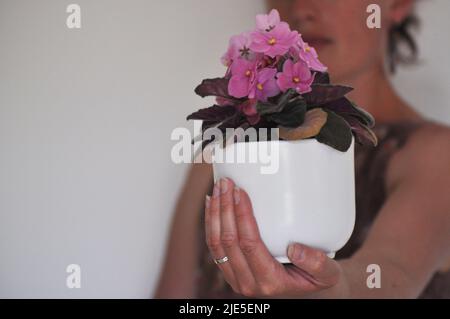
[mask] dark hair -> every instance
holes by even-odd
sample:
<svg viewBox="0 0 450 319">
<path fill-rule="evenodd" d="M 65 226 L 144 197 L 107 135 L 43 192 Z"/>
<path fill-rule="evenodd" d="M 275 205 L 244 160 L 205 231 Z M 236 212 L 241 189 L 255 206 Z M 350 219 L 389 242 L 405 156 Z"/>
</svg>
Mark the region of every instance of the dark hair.
<svg viewBox="0 0 450 319">
<path fill-rule="evenodd" d="M 390 71 L 395 74 L 397 64 L 412 64 L 417 61 L 418 53 L 418 47 L 412 32 L 420 26 L 420 21 L 415 14 L 409 16 L 400 23 L 392 26 L 389 32 L 388 45 L 388 60 Z"/>
</svg>

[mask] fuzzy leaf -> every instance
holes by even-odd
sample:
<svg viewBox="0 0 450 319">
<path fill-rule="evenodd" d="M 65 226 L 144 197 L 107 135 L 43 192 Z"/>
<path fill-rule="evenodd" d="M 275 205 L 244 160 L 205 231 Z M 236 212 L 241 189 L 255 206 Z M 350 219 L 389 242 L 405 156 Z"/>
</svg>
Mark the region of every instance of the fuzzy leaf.
<svg viewBox="0 0 450 319">
<path fill-rule="evenodd" d="M 358 118 L 351 116 L 350 116 L 346 118 L 346 120 L 349 124 L 352 130 L 355 134 L 356 139 L 359 144 L 366 145 L 370 145 L 377 146 L 378 144 L 378 139 L 374 132 L 367 126 L 361 122 Z"/>
<path fill-rule="evenodd" d="M 259 101 L 257 105 L 257 110 L 260 115 L 264 115 L 281 112 L 287 104 L 297 93 L 294 89 L 290 89 L 289 90 L 282 94 L 279 98 L 277 103 L 276 104 L 269 102 L 263 102 Z M 300 96 L 297 98 L 301 98 Z"/>
<path fill-rule="evenodd" d="M 297 94 L 296 90 L 292 89 L 290 89 L 288 90 L 280 96 L 280 97 L 277 104 L 278 104 L 281 109 Z"/>
<path fill-rule="evenodd" d="M 376 123 L 374 118 L 370 113 L 359 107 L 353 102 L 350 101 L 355 111 L 359 113 L 359 117 L 362 119 L 364 119 L 364 121 L 369 128 L 373 128 L 375 126 L 375 122 Z"/>
<path fill-rule="evenodd" d="M 352 131 L 349 125 L 342 117 L 331 111 L 325 110 L 328 114 L 327 121 L 315 139 L 320 142 L 332 147 L 342 152 L 346 152 L 350 148 L 352 141 Z"/>
<path fill-rule="evenodd" d="M 209 129 L 214 127 L 218 129 L 222 132 L 224 137 L 226 134 L 226 128 L 234 128 L 243 127 L 245 130 L 248 126 L 248 122 L 247 124 L 245 118 L 241 113 L 236 111 L 234 114 L 223 120 L 219 122 L 214 122 L 212 126 L 210 122 L 204 121 L 202 127 L 202 134 L 192 140 L 192 145 L 202 139 L 202 150 L 209 144 L 215 140 L 213 139 L 204 139 L 203 137 L 205 132 Z M 222 141 L 225 142 L 227 141 Z"/>
<path fill-rule="evenodd" d="M 280 57 L 279 56 L 277 63 L 276 62 L 277 67 L 277 71 L 280 72 L 284 71 L 283 70 L 283 66 L 285 62 L 288 59 L 284 56 Z"/>
<path fill-rule="evenodd" d="M 295 99 L 287 104 L 283 109 L 283 111 L 278 113 L 274 113 L 266 116 L 267 119 L 276 123 L 281 126 L 288 128 L 294 128 L 300 126 L 304 121 L 305 115 L 307 110 L 307 106 L 305 101 L 302 97 L 298 99 Z"/>
<path fill-rule="evenodd" d="M 277 104 L 269 103 L 271 102 L 266 102 L 258 101 L 256 107 L 258 114 L 263 115 L 269 114 L 276 113 L 279 107 Z"/>
<path fill-rule="evenodd" d="M 375 126 L 375 121 L 371 114 L 360 108 L 355 104 L 344 97 L 338 100 L 329 103 L 323 106 L 328 109 L 343 117 L 347 120 L 347 117 L 352 116 L 357 118 L 361 120 L 366 126 L 371 127 Z"/>
<path fill-rule="evenodd" d="M 238 111 L 237 113 L 226 119 L 217 127 L 223 131 L 224 131 L 228 128 L 237 128 L 244 124 L 246 121 L 246 117 L 240 113 Z"/>
<path fill-rule="evenodd" d="M 228 87 L 229 79 L 225 78 L 215 78 L 213 79 L 207 79 L 203 80 L 201 84 L 196 87 L 195 92 L 198 95 L 202 97 L 213 96 L 222 97 L 229 100 L 237 100 L 228 94 Z"/>
<path fill-rule="evenodd" d="M 191 114 L 187 118 L 187 120 L 202 120 L 208 122 L 220 122 L 233 115 L 237 113 L 237 111 L 234 106 L 222 106 L 214 105 L 207 108 L 201 109 Z"/>
<path fill-rule="evenodd" d="M 209 128 L 211 128 L 217 125 L 219 123 L 216 121 L 209 121 L 203 120 L 202 125 L 202 129 L 201 127 L 202 132 L 203 132 Z"/>
<path fill-rule="evenodd" d="M 312 91 L 304 95 L 305 100 L 306 99 L 308 106 L 317 107 L 321 106 L 325 104 L 339 99 L 345 96 L 345 95 L 353 90 L 351 87 L 342 86 L 340 85 L 318 84 L 314 84 L 312 87 Z"/>
<path fill-rule="evenodd" d="M 316 72 L 313 84 L 330 84 L 330 80 L 329 73 L 325 72 Z"/>
</svg>

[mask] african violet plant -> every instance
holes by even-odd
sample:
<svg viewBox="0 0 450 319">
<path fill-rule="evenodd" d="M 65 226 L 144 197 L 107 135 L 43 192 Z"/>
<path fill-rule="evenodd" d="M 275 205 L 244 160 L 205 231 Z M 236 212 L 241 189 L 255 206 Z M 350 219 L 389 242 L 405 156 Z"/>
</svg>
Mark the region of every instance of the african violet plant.
<svg viewBox="0 0 450 319">
<path fill-rule="evenodd" d="M 331 84 L 327 69 L 319 60 L 316 50 L 305 42 L 297 31 L 292 31 L 287 23 L 281 21 L 277 10 L 272 10 L 269 15 L 258 15 L 256 19 L 256 30 L 231 37 L 229 47 L 221 61 L 228 68 L 224 77 L 204 80 L 194 91 L 201 97 L 216 96 L 216 104 L 188 115 L 188 120 L 203 120 L 202 132 L 214 127 L 225 133 L 226 128 L 279 128 L 279 138 L 285 140 L 295 140 L 313 138 L 342 152 L 347 151 L 351 145 L 353 133 L 359 144 L 377 144 L 377 138 L 371 129 L 374 125 L 373 117 L 350 101 L 345 95 L 354 89 L 346 86 Z M 204 145 L 213 141 L 203 141 Z"/>
</svg>

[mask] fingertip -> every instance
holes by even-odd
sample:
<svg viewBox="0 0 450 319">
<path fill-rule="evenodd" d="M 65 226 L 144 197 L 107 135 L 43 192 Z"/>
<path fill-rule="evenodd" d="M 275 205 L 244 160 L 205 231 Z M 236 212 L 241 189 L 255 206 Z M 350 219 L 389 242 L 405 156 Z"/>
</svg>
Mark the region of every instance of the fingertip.
<svg viewBox="0 0 450 319">
<path fill-rule="evenodd" d="M 205 208 L 208 209 L 209 209 L 210 205 L 211 197 L 208 195 L 206 195 L 205 200 Z"/>
<path fill-rule="evenodd" d="M 240 202 L 246 203 L 250 203 L 250 199 L 248 193 L 243 189 L 239 188 Z"/>
<path fill-rule="evenodd" d="M 304 260 L 305 256 L 305 247 L 302 245 L 297 243 L 293 243 L 288 246 L 288 258 L 294 263 L 300 263 Z"/>
<path fill-rule="evenodd" d="M 256 225 L 256 221 L 253 213 L 253 209 L 251 201 L 249 196 L 245 190 L 241 188 L 235 186 L 234 199 L 235 213 L 237 217 L 238 218 L 242 218 L 247 219 L 247 221 L 251 223 Z"/>
<path fill-rule="evenodd" d="M 236 204 L 237 212 L 240 214 L 246 215 L 250 213 L 253 214 L 253 209 L 251 201 L 249 196 L 247 192 L 243 189 L 238 187 L 238 191 L 237 192 L 239 197 L 238 198 L 238 203 Z"/>
<path fill-rule="evenodd" d="M 221 194 L 225 194 L 227 191 L 229 187 L 229 184 L 227 179 L 225 178 L 221 178 L 220 181 L 220 186 Z"/>
<path fill-rule="evenodd" d="M 235 184 L 233 180 L 234 179 L 232 179 L 228 177 L 225 178 L 225 179 L 233 188 L 235 185 Z"/>
<path fill-rule="evenodd" d="M 300 244 L 291 244 L 288 249 L 288 257 L 295 266 L 301 269 L 310 275 L 317 280 L 328 284 L 332 283 L 331 279 L 336 278 L 335 276 L 338 272 L 337 264 L 336 261 L 329 259 L 326 254 L 322 251 L 311 247 Z"/>
<path fill-rule="evenodd" d="M 216 181 L 218 182 L 215 182 L 213 189 L 213 198 L 215 198 L 219 197 L 220 193 L 220 181 Z"/>
<path fill-rule="evenodd" d="M 221 194 L 225 194 L 229 191 L 227 190 L 233 190 L 233 189 L 235 185 L 233 181 L 229 178 L 225 177 L 223 178 L 221 178 L 219 182 L 220 186 Z"/>
<path fill-rule="evenodd" d="M 239 205 L 240 201 L 240 193 L 241 191 L 239 187 L 235 186 L 234 189 L 233 197 L 234 199 L 234 203 L 235 205 Z"/>
</svg>

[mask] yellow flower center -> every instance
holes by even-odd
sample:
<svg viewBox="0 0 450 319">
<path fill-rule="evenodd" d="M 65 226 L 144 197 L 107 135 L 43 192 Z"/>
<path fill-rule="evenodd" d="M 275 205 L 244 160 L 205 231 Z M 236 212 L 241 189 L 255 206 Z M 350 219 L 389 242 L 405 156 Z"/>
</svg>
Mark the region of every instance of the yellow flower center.
<svg viewBox="0 0 450 319">
<path fill-rule="evenodd" d="M 305 50 L 306 52 L 310 52 L 311 50 L 312 49 L 308 46 L 306 46 Z"/>
<path fill-rule="evenodd" d="M 275 38 L 271 38 L 268 42 L 269 45 L 275 45 L 277 41 L 276 40 Z"/>
<path fill-rule="evenodd" d="M 257 87 L 261 92 L 263 89 L 263 85 L 260 83 L 259 84 L 258 82 Z"/>
<path fill-rule="evenodd" d="M 300 82 L 300 78 L 298 77 L 293 77 L 293 82 L 295 83 L 299 83 Z"/>
</svg>

